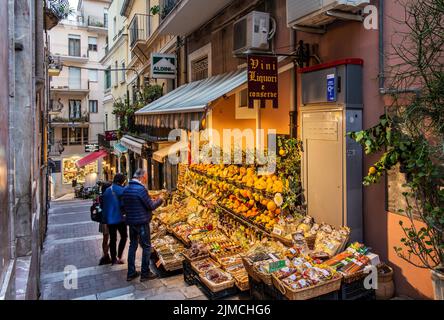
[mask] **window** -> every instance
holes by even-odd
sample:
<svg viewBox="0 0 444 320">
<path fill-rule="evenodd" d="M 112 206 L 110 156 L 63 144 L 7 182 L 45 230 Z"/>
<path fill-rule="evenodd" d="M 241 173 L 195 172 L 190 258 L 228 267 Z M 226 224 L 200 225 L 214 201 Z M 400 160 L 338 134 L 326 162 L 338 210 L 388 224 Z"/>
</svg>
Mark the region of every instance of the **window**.
<svg viewBox="0 0 444 320">
<path fill-rule="evenodd" d="M 204 57 L 200 58 L 191 62 L 192 74 L 192 81 L 196 81 L 201 80 L 208 78 L 208 55 Z"/>
<path fill-rule="evenodd" d="M 89 81 L 93 82 L 97 82 L 98 80 L 98 70 L 90 70 L 89 69 L 88 74 Z"/>
<path fill-rule="evenodd" d="M 126 68 L 124 60 L 121 64 L 121 83 L 124 83 L 126 80 L 126 70 L 125 70 Z"/>
<path fill-rule="evenodd" d="M 98 113 L 98 101 L 96 100 L 89 100 L 89 112 L 92 113 Z"/>
<path fill-rule="evenodd" d="M 108 114 L 105 114 L 105 131 L 108 131 Z"/>
<path fill-rule="evenodd" d="M 72 128 L 70 129 L 69 130 L 69 144 L 72 145 L 81 145 L 82 141 L 82 128 Z"/>
<path fill-rule="evenodd" d="M 235 94 L 236 98 L 235 119 L 240 120 L 256 119 L 257 108 L 253 108 L 253 109 L 248 108 L 248 91 L 247 89 L 243 89 Z"/>
<path fill-rule="evenodd" d="M 88 144 L 89 140 L 89 128 L 83 128 L 83 143 L 84 145 Z"/>
<path fill-rule="evenodd" d="M 118 63 L 119 62 L 115 61 L 115 66 L 114 70 L 115 68 L 114 75 L 114 86 L 118 86 L 118 70 L 119 68 Z"/>
<path fill-rule="evenodd" d="M 69 56 L 75 56 L 79 57 L 81 56 L 80 45 L 80 35 L 68 35 L 69 46 Z"/>
<path fill-rule="evenodd" d="M 108 9 L 104 9 L 104 27 L 107 28 L 108 26 Z"/>
<path fill-rule="evenodd" d="M 62 143 L 64 146 L 68 145 L 68 128 L 62 128 Z"/>
<path fill-rule="evenodd" d="M 246 89 L 242 90 L 241 90 L 239 94 L 239 107 L 248 107 L 248 90 Z"/>
<path fill-rule="evenodd" d="M 113 36 L 115 37 L 117 34 L 117 21 L 115 16 L 113 19 Z"/>
<path fill-rule="evenodd" d="M 81 101 L 79 100 L 69 100 L 69 119 L 71 120 L 75 120 L 81 118 Z"/>
<path fill-rule="evenodd" d="M 111 87 L 111 67 L 108 67 L 106 71 L 105 69 L 105 90 L 110 89 Z"/>
<path fill-rule="evenodd" d="M 95 37 L 88 37 L 88 49 L 89 51 L 93 51 L 97 52 L 97 38 Z"/>
<path fill-rule="evenodd" d="M 76 67 L 69 67 L 69 88 L 72 89 L 81 89 L 81 69 Z"/>
</svg>

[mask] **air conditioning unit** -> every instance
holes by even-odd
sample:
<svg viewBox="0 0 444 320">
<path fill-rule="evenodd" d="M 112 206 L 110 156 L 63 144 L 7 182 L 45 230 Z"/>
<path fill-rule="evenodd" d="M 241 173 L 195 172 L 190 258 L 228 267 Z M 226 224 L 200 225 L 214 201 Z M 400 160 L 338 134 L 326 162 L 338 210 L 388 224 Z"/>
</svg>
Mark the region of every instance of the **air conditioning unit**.
<svg viewBox="0 0 444 320">
<path fill-rule="evenodd" d="M 337 19 L 337 17 L 331 13 L 349 13 L 356 14 L 364 7 L 370 3 L 370 0 L 287 0 L 287 23 L 289 27 L 299 26 L 306 27 L 318 27 L 326 25 Z"/>
<path fill-rule="evenodd" d="M 242 54 L 248 51 L 268 51 L 270 47 L 268 38 L 270 29 L 270 14 L 263 12 L 253 11 L 234 23 L 234 40 L 233 53 L 236 55 Z"/>
</svg>

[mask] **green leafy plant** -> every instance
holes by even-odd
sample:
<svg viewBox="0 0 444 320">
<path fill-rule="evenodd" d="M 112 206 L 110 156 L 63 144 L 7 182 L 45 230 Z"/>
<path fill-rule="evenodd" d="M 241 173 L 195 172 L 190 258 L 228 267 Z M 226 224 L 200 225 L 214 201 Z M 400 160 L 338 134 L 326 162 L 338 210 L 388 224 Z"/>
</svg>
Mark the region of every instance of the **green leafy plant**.
<svg viewBox="0 0 444 320">
<path fill-rule="evenodd" d="M 286 185 L 284 195 L 284 203 L 282 208 L 292 212 L 296 213 L 301 211 L 301 207 L 304 203 L 302 184 L 301 179 L 301 166 L 303 147 L 302 141 L 293 138 L 289 139 L 278 137 L 278 153 L 276 161 L 276 166 L 281 178 L 285 178 Z"/>
<path fill-rule="evenodd" d="M 74 9 L 70 7 L 69 1 L 67 0 L 47 0 L 46 3 L 47 9 L 51 12 L 60 20 L 68 18 L 69 16 L 70 15 L 74 13 Z"/>
<path fill-rule="evenodd" d="M 160 6 L 158 5 L 154 5 L 156 6 L 152 6 L 150 9 L 150 12 L 153 16 L 159 14 L 160 12 Z"/>
</svg>

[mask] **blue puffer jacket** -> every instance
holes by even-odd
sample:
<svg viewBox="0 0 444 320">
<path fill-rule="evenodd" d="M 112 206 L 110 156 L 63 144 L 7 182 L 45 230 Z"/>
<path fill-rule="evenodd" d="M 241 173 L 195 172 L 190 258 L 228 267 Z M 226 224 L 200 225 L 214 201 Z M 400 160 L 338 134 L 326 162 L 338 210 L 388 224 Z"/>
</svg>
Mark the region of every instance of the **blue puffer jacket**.
<svg viewBox="0 0 444 320">
<path fill-rule="evenodd" d="M 121 211 L 121 199 L 124 189 L 124 187 L 114 184 L 106 190 L 102 197 L 103 201 L 102 207 L 103 211 L 103 220 L 105 224 L 112 225 L 121 224 L 119 223 L 124 222 L 124 218 Z M 114 192 L 115 195 L 113 195 L 113 190 Z"/>
<path fill-rule="evenodd" d="M 129 225 L 137 225 L 146 224 L 151 221 L 152 211 L 156 209 L 161 205 L 163 201 L 159 199 L 154 201 L 151 199 L 147 191 L 143 185 L 138 182 L 134 181 L 130 181 L 128 186 L 124 189 L 122 197 L 122 203 L 124 210 L 126 214 L 126 223 Z"/>
</svg>

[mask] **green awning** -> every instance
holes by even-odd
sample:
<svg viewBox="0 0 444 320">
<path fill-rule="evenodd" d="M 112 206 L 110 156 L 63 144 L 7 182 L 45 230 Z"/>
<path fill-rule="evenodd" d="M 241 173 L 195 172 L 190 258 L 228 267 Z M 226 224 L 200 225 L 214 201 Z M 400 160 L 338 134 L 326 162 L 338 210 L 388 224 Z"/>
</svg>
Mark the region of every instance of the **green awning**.
<svg viewBox="0 0 444 320">
<path fill-rule="evenodd" d="M 128 148 L 127 148 L 120 143 L 118 143 L 114 145 L 114 150 L 116 154 L 120 156 L 121 155 L 128 152 Z"/>
</svg>

